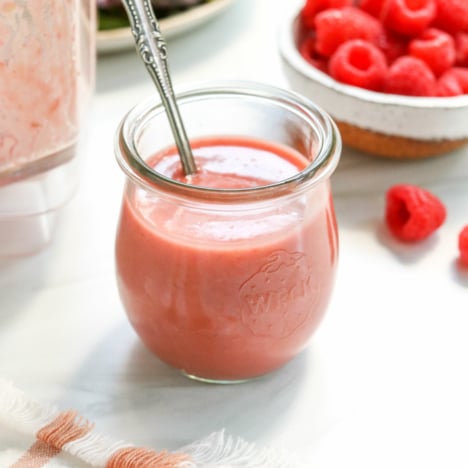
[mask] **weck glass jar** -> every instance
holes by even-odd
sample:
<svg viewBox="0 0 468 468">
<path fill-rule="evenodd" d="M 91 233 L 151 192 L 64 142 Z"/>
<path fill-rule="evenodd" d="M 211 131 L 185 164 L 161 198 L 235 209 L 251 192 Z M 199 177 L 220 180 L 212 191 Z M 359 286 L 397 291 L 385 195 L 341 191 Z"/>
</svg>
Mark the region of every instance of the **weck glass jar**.
<svg viewBox="0 0 468 468">
<path fill-rule="evenodd" d="M 152 98 L 136 106 L 125 116 L 118 131 L 116 145 L 117 160 L 127 177 L 116 241 L 116 262 L 119 293 L 130 321 L 142 341 L 161 359 L 190 377 L 211 382 L 235 382 L 262 375 L 282 366 L 302 350 L 322 319 L 332 292 L 338 257 L 338 236 L 329 180 L 340 158 L 341 141 L 335 125 L 327 115 L 309 101 L 293 93 L 260 84 L 236 82 L 194 89 L 178 94 L 178 100 L 198 168 L 197 174 L 187 177 L 180 174 L 178 157 L 164 110 L 158 99 Z"/>
<path fill-rule="evenodd" d="M 50 239 L 52 214 L 69 199 L 76 186 L 77 174 L 75 157 L 83 112 L 86 108 L 94 82 L 96 14 L 96 6 L 94 0 L 0 0 L 0 257 L 24 254 L 40 249 Z"/>
</svg>

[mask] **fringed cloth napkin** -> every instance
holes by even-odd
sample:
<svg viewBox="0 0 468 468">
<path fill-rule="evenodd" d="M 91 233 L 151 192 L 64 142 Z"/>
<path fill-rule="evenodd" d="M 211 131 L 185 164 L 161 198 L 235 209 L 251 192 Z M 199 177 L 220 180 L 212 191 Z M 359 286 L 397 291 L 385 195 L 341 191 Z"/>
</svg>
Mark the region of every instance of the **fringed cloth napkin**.
<svg viewBox="0 0 468 468">
<path fill-rule="evenodd" d="M 215 433 L 176 452 L 160 451 L 136 447 L 129 443 L 114 440 L 97 432 L 94 425 L 74 411 L 61 412 L 49 405 L 44 405 L 32 400 L 24 393 L 9 383 L 0 380 L 0 424 L 13 430 L 22 436 L 23 441 L 16 446 L 0 452 L 0 468 L 51 468 L 85 466 L 112 468 L 239 468 L 299 468 L 298 464 L 291 460 L 291 455 L 266 448 L 260 449 L 241 439 L 228 436 L 223 432 Z"/>
</svg>

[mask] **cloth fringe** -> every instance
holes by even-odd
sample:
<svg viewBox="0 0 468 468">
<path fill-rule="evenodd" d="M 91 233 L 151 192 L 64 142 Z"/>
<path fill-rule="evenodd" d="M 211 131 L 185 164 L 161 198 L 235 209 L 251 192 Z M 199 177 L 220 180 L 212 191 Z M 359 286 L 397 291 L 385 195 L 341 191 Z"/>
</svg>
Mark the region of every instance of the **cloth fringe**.
<svg viewBox="0 0 468 468">
<path fill-rule="evenodd" d="M 184 447 L 175 453 L 136 447 L 128 442 L 114 440 L 97 432 L 92 424 L 74 411 L 60 412 L 51 405 L 42 405 L 32 400 L 25 394 L 11 384 L 0 379 L 0 423 L 16 431 L 33 438 L 33 445 L 25 452 L 16 457 L 16 463 L 5 465 L 11 468 L 21 468 L 27 466 L 45 466 L 50 458 L 50 466 L 59 466 L 53 460 L 63 451 L 96 468 L 300 468 L 299 464 L 293 460 L 291 454 L 274 448 L 261 448 L 240 438 L 228 435 L 223 431 L 212 433 L 207 437 Z M 42 465 L 31 465 L 23 463 L 33 459 L 42 460 Z M 10 457 L 12 452 L 8 451 L 0 455 Z"/>
<path fill-rule="evenodd" d="M 51 423 L 57 415 L 58 411 L 50 405 L 44 404 L 40 404 L 32 400 L 10 383 L 0 379 L 0 423 L 21 433 L 28 435 L 35 434 L 43 427 Z"/>
<path fill-rule="evenodd" d="M 181 449 L 181 451 L 190 455 L 194 462 L 193 467 L 202 468 L 300 468 L 298 461 L 294 459 L 292 454 L 274 447 L 259 447 L 252 443 L 246 441 L 242 438 L 229 435 L 223 430 L 222 431 L 213 433 L 200 441 L 195 442 Z"/>
</svg>

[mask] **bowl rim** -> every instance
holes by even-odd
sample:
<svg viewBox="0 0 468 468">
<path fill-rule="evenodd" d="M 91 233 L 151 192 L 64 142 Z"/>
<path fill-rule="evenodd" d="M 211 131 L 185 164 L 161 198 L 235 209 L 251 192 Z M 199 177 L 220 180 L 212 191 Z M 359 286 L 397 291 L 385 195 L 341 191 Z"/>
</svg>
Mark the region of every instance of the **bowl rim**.
<svg viewBox="0 0 468 468">
<path fill-rule="evenodd" d="M 355 98 L 369 103 L 387 106 L 409 107 L 423 109 L 460 109 L 468 106 L 468 94 L 449 97 L 420 97 L 400 95 L 373 91 L 368 90 L 354 86 L 341 83 L 337 81 L 327 74 L 319 70 L 305 60 L 299 52 L 296 45 L 295 32 L 302 6 L 297 5 L 289 11 L 284 20 L 280 25 L 279 36 L 279 46 L 282 57 L 298 72 L 310 79 L 330 89 L 339 94 Z"/>
</svg>

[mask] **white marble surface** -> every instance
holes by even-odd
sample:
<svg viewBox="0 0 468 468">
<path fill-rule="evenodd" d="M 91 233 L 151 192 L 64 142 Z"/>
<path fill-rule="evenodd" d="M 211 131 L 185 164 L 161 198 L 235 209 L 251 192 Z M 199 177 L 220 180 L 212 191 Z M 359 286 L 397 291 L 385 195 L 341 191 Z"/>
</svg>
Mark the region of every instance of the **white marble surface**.
<svg viewBox="0 0 468 468">
<path fill-rule="evenodd" d="M 114 278 L 113 244 L 123 178 L 113 157 L 113 133 L 125 110 L 154 91 L 140 62 L 132 52 L 98 59 L 96 94 L 81 152 L 82 168 L 80 189 L 61 215 L 52 244 L 38 255 L 0 264 L 0 377 L 10 379 L 37 399 L 54 402 L 61 408 L 75 408 L 94 421 L 103 433 L 155 448 L 175 448 L 222 428 L 259 444 L 271 444 L 295 451 L 310 467 L 467 467 L 468 459 L 468 274 L 457 270 L 455 263 L 458 230 L 468 222 L 468 148 L 443 157 L 413 163 L 386 161 L 345 150 L 333 182 L 341 241 L 340 268 L 334 296 L 325 321 L 305 352 L 280 371 L 259 380 L 236 386 L 211 386 L 190 381 L 165 366 L 144 349 L 129 326 L 119 301 Z M 292 2 L 288 0 L 237 0 L 229 10 L 202 28 L 168 42 L 175 84 L 218 78 L 236 78 L 258 80 L 286 86 L 276 45 L 277 25 Z M 414 246 L 403 246 L 391 240 L 382 225 L 385 188 L 400 181 L 421 184 L 440 196 L 448 208 L 448 218 L 440 232 L 428 241 Z M 12 437 L 0 428 L 0 449 Z"/>
</svg>

